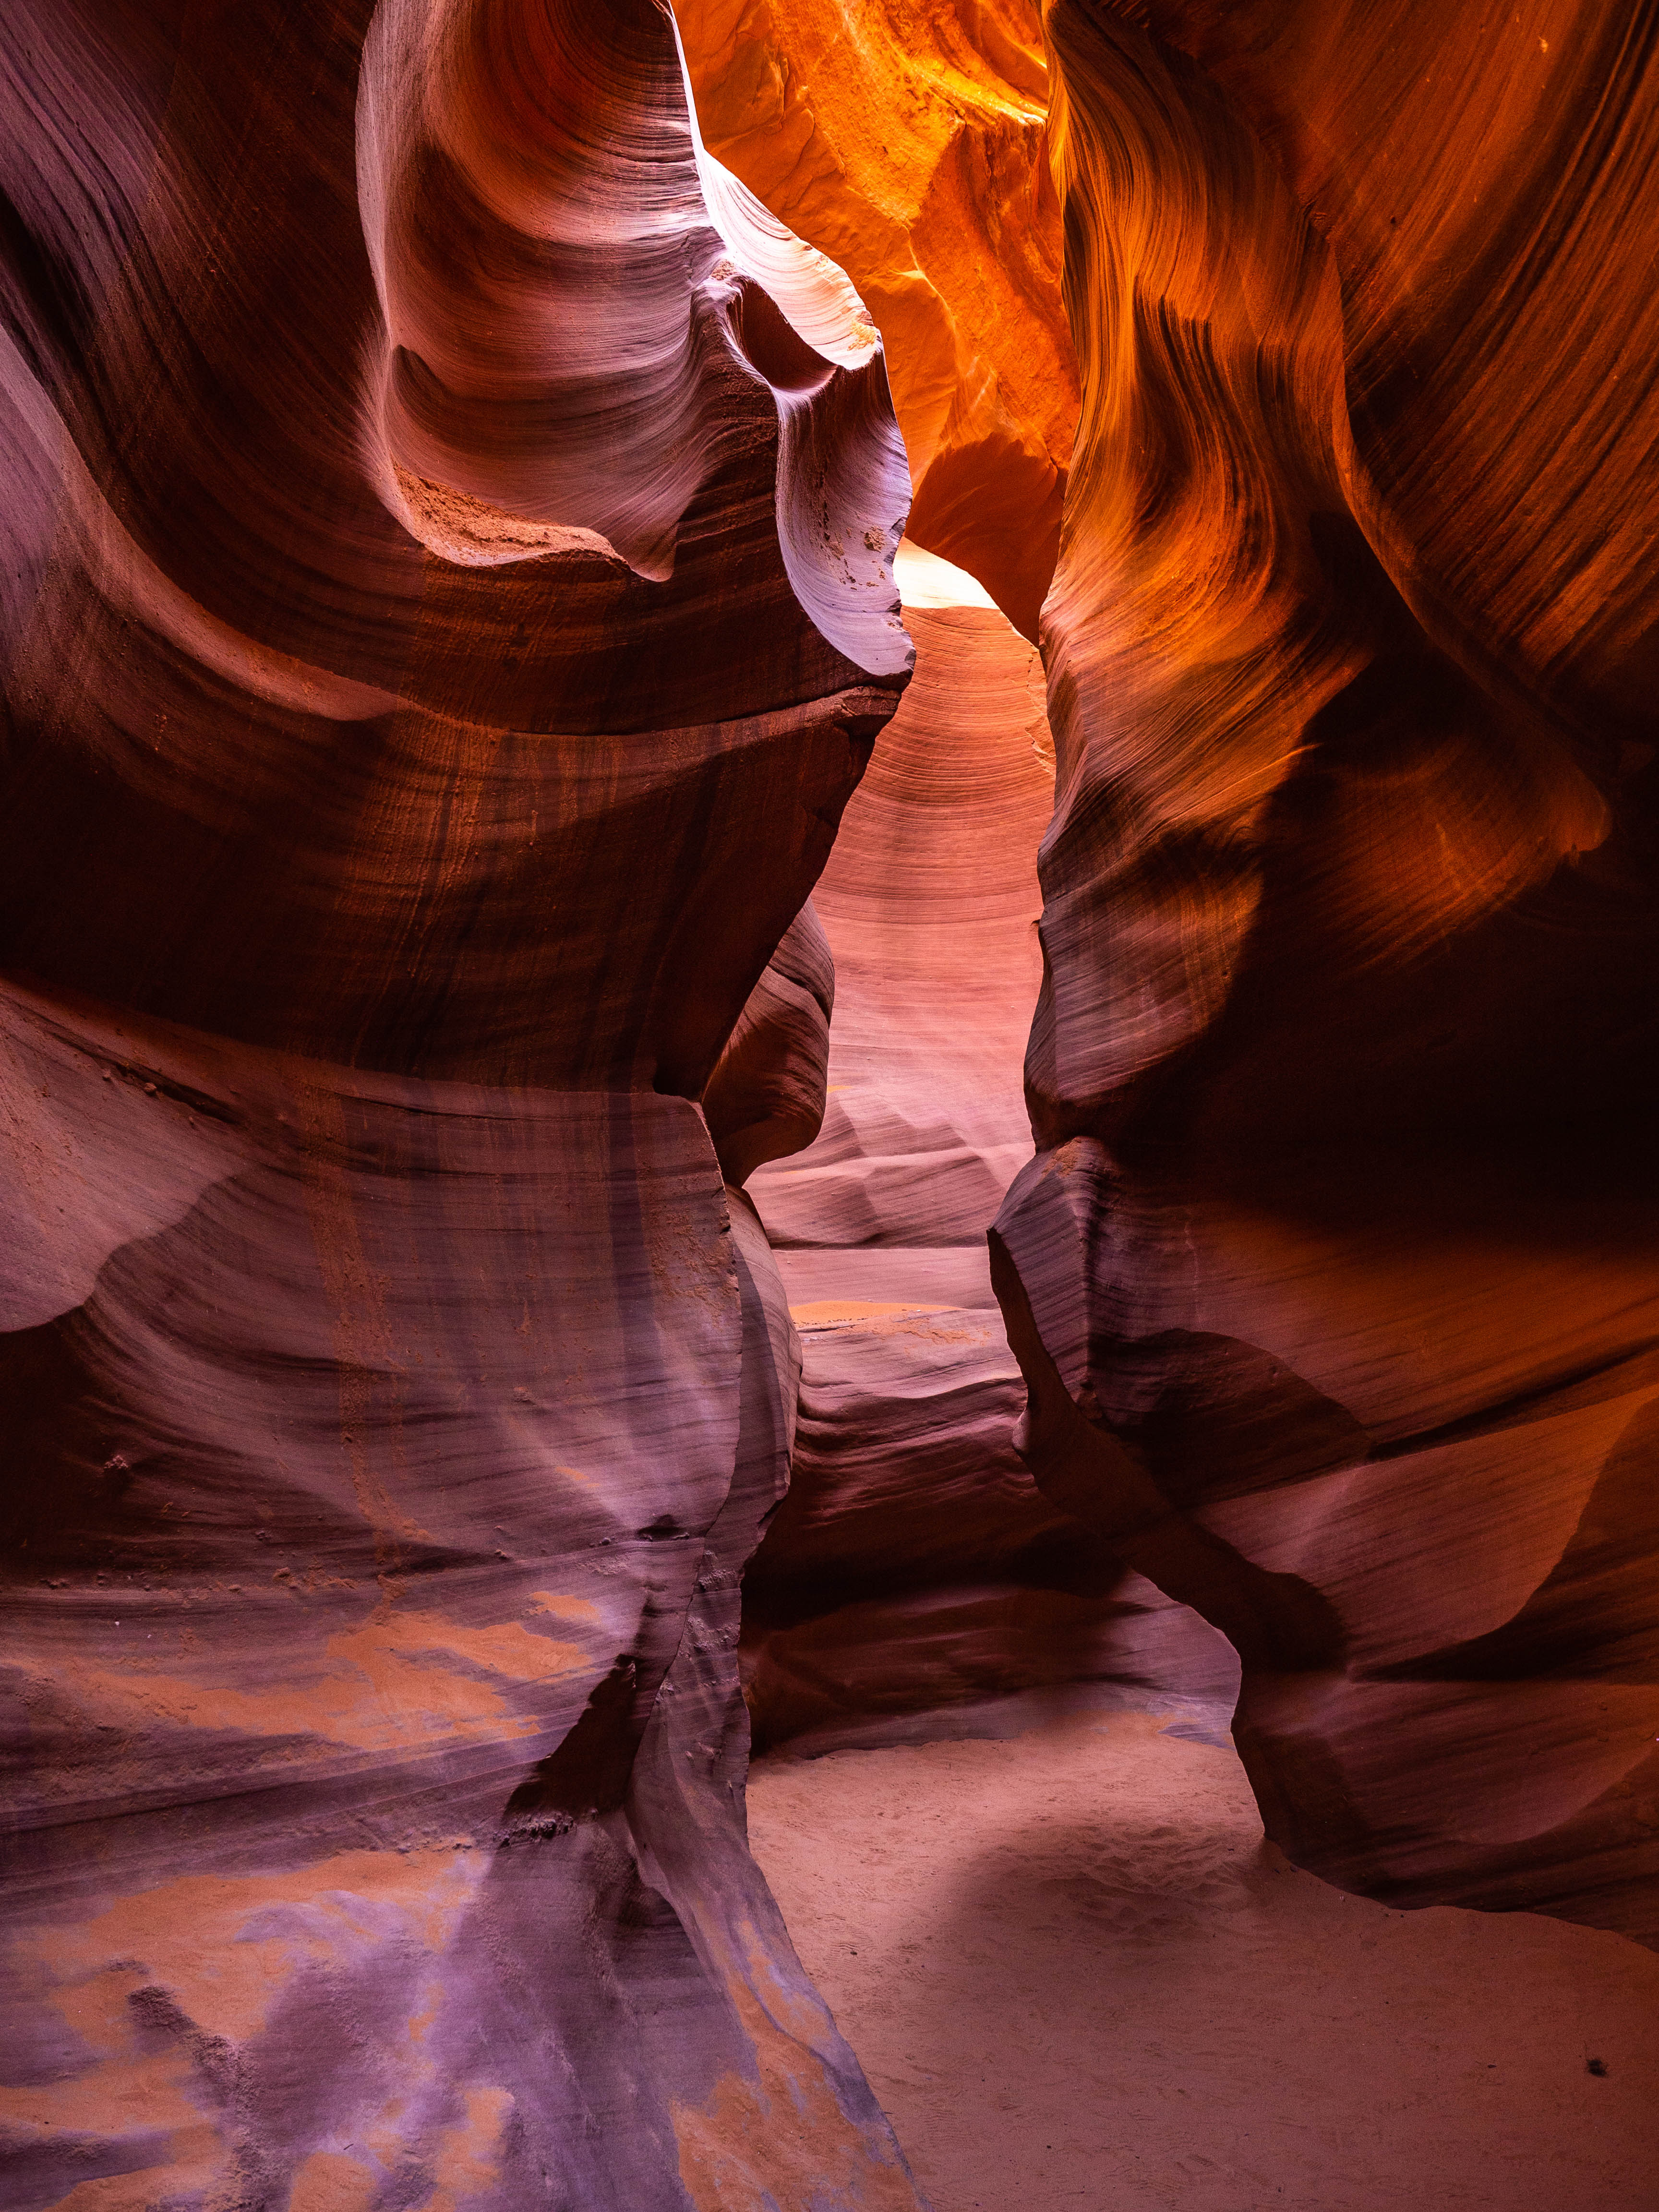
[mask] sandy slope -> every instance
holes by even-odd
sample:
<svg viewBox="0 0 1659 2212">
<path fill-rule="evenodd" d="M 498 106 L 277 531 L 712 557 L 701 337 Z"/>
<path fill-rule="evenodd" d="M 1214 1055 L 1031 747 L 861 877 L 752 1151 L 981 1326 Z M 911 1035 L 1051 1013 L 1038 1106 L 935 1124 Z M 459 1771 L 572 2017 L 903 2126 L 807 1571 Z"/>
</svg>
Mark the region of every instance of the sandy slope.
<svg viewBox="0 0 1659 2212">
<path fill-rule="evenodd" d="M 1231 1747 L 1169 1736 L 1159 1717 L 1129 1713 L 1073 1721 L 1007 1741 L 957 1741 L 757 1764 L 750 1790 L 751 1838 L 806 1966 L 860 2056 L 937 2211 L 943 2212 L 1645 2212 L 1659 2204 L 1659 1958 L 1621 1938 L 1531 1917 L 1439 1909 L 1403 1913 L 1343 1894 L 1293 1869 L 1267 1844 Z"/>
</svg>

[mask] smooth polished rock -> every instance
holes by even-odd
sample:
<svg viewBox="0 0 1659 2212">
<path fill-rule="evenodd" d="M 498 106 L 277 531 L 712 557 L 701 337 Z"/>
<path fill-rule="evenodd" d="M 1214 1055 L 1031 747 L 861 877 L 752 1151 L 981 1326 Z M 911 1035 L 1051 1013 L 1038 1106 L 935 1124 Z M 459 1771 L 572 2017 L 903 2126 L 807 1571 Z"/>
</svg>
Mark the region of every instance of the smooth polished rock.
<svg viewBox="0 0 1659 2212">
<path fill-rule="evenodd" d="M 1244 1662 L 1237 1737 L 1272 1834 L 1301 1864 L 1380 1896 L 1540 1908 L 1659 1941 L 1659 1653 L 1652 1639 L 1659 1544 L 1650 1500 L 1658 1279 L 1645 1108 L 1656 1059 L 1651 675 L 1658 603 L 1642 536 L 1659 489 L 1652 358 L 1659 331 L 1643 196 L 1659 128 L 1653 54 L 1626 25 L 1565 1 L 1493 31 L 1479 10 L 1094 5 L 1051 7 L 1052 134 L 1068 239 L 1066 293 L 1085 393 L 1044 639 L 1058 803 L 1042 846 L 1044 982 L 1026 1066 L 1039 1156 L 1005 1201 L 992 1268 L 1031 1395 L 1018 1440 L 1043 1492 L 1230 1635 Z"/>
<path fill-rule="evenodd" d="M 708 198 L 671 20 L 652 5 L 368 4 L 161 11 L 89 3 L 7 16 L 0 281 L 0 607 L 5 713 L 0 836 L 0 1418 L 7 1453 L 5 2200 L 21 2211 L 550 2205 L 627 2212 L 762 2201 L 907 2209 L 917 2201 L 889 2128 L 799 1964 L 744 1844 L 737 1580 L 786 1479 L 799 1358 L 781 1279 L 697 1103 L 813 882 L 910 660 L 890 573 L 908 495 L 878 343 L 847 285 L 768 294 Z"/>
</svg>

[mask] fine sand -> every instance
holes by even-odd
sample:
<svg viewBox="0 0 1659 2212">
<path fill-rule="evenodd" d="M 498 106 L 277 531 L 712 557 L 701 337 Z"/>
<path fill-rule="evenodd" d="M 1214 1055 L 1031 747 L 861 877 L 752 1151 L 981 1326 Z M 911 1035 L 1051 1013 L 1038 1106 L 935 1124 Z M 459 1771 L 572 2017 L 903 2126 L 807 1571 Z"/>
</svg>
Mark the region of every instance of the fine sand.
<svg viewBox="0 0 1659 2212">
<path fill-rule="evenodd" d="M 751 1838 L 802 1957 L 859 2056 L 939 2212 L 1655 2212 L 1659 2206 L 1659 1957 L 1619 1937 L 1536 1917 L 1439 1908 L 1406 1913 L 1347 1896 L 1293 1869 L 1263 1839 L 1251 1796 L 1231 1747 L 1170 1735 L 1158 1717 L 1095 1716 L 1001 1741 L 954 1741 L 756 1763 L 750 1793 Z"/>
</svg>

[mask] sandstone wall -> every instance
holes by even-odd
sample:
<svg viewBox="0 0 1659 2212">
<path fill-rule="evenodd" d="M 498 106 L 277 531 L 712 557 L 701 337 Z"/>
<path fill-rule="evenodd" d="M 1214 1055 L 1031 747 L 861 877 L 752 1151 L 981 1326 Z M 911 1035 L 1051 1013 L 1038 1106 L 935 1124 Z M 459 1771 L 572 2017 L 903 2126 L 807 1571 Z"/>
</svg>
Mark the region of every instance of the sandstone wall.
<svg viewBox="0 0 1659 2212">
<path fill-rule="evenodd" d="M 58 1 L 6 14 L 0 404 L 5 713 L 0 866 L 5 1607 L 7 2204 L 24 2208 L 609 2206 L 915 2203 L 892 2135 L 795 1955 L 744 1844 L 737 1578 L 786 1475 L 799 1356 L 765 1238 L 724 1178 L 697 1101 L 766 963 L 803 904 L 910 659 L 890 574 L 908 489 L 875 336 L 803 256 L 766 291 L 741 222 L 712 218 L 670 18 L 637 0 L 168 9 Z"/>
<path fill-rule="evenodd" d="M 1034 1398 L 1023 1445 L 1043 1488 L 1231 1635 L 1245 1660 L 1237 1733 L 1272 1836 L 1332 1879 L 1410 1899 L 1534 1905 L 1654 1939 L 1659 1852 L 1659 1527 L 1654 1521 L 1655 1206 L 1644 1124 L 1654 1052 L 1653 518 L 1656 506 L 1651 186 L 1659 136 L 1651 25 L 1623 10 L 1552 3 L 1498 20 L 1469 9 L 1054 3 L 1047 15 L 1071 317 L 1085 394 L 1059 567 L 1043 618 L 1058 800 L 1042 850 L 1045 981 L 1026 1066 L 1039 1159 L 1011 1191 L 998 1225 L 1000 1289 Z"/>
</svg>

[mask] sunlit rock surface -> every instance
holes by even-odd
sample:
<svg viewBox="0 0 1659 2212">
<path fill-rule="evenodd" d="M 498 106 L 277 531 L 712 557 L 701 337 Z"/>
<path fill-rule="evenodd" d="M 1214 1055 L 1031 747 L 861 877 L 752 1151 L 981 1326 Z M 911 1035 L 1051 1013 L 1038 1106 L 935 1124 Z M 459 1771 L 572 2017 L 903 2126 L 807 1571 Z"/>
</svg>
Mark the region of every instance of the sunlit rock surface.
<svg viewBox="0 0 1659 2212">
<path fill-rule="evenodd" d="M 1032 0 L 866 1 L 854 7 L 811 0 L 684 0 L 677 10 L 708 145 L 781 220 L 847 270 L 884 336 L 896 411 L 917 489 L 908 531 L 917 544 L 970 571 L 1030 640 L 1054 568 L 1062 501 L 1079 405 L 1072 349 L 1061 307 L 1060 206 L 1043 155 L 1048 90 L 1040 11 Z"/>
<path fill-rule="evenodd" d="M 996 1238 L 1000 1289 L 1033 1396 L 1021 1443 L 1044 1491 L 1230 1634 L 1245 1662 L 1237 1735 L 1273 1836 L 1333 1879 L 1407 1899 L 1531 1905 L 1659 1939 L 1659 1525 L 1655 1517 L 1656 1199 L 1644 1121 L 1654 1065 L 1653 522 L 1659 298 L 1648 277 L 1659 115 L 1650 41 L 1622 11 L 1548 4 L 1517 15 L 1270 5 L 1111 8 L 1061 0 L 1050 9 L 1054 144 L 1068 240 L 1066 291 L 1085 392 L 1059 568 L 1044 618 L 1058 806 L 1042 844 L 1044 985 L 1026 1068 L 1040 1157 L 1007 1197 Z"/>
<path fill-rule="evenodd" d="M 251 0 L 234 10 L 19 0 L 0 26 L 0 1431 L 6 1446 L 6 2203 L 27 2212 L 686 2211 L 915 2206 L 899 2151 L 746 1852 L 738 1595 L 746 1572 L 748 1692 L 766 1738 L 820 1748 L 1128 1686 L 1212 1705 L 1243 1669 L 1236 1734 L 1272 1836 L 1303 1866 L 1399 1900 L 1533 1905 L 1659 1941 L 1656 1200 L 1644 1113 L 1655 1071 L 1655 60 L 1644 18 L 1552 0 L 1513 14 L 1274 0 L 916 8 L 554 0 Z"/>
<path fill-rule="evenodd" d="M 5 2082 L 9 2207 L 188 2208 L 912 2206 L 915 2198 L 886 2123 L 799 1965 L 743 1839 L 747 1730 L 736 1669 L 738 1577 L 785 1480 L 799 1358 L 781 1283 L 752 1213 L 724 1180 L 697 1099 L 813 881 L 910 659 L 890 574 L 908 494 L 878 349 L 847 286 L 764 289 L 704 194 L 672 21 L 647 4 L 252 5 L 204 13 L 52 3 L 6 15 L 0 370 L 5 747 L 0 828 L 1 1344 L 7 1526 Z"/>
</svg>

